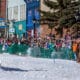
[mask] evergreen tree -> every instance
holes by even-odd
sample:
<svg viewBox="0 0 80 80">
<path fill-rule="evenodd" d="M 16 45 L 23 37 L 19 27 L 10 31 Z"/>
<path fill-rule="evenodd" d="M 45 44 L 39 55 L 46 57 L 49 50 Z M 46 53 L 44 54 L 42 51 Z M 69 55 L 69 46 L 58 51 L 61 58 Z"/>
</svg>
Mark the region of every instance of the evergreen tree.
<svg viewBox="0 0 80 80">
<path fill-rule="evenodd" d="M 55 29 L 59 32 L 57 33 L 60 33 L 62 32 L 62 28 L 65 27 L 71 27 L 75 25 L 76 24 L 77 24 L 75 16 L 77 15 L 77 12 L 80 17 L 79 13 L 80 1 L 80 0 L 57 0 L 55 1 L 51 0 L 53 1 L 49 0 L 44 0 L 44 4 L 48 7 L 49 7 L 50 10 L 48 11 L 41 11 L 41 14 L 44 14 L 40 17 L 45 20 L 46 20 L 46 23 L 47 21 L 49 26 L 51 29 L 55 26 L 55 22 L 57 26 L 58 25 L 60 26 L 58 28 L 60 29 Z"/>
</svg>

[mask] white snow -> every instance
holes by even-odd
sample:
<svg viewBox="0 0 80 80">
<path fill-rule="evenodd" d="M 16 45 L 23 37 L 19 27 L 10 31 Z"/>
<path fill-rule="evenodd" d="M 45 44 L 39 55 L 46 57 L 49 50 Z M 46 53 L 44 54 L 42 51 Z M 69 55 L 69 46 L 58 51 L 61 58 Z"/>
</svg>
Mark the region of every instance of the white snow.
<svg viewBox="0 0 80 80">
<path fill-rule="evenodd" d="M 4 54 L 0 54 L 1 67 L 0 68 L 0 80 L 80 80 L 80 64 L 79 64 L 74 61 L 63 60 L 57 59 L 56 59 L 54 64 L 54 60 L 53 59 L 49 59 L 35 58 L 25 56 L 25 57 L 18 56 L 14 55 Z"/>
</svg>

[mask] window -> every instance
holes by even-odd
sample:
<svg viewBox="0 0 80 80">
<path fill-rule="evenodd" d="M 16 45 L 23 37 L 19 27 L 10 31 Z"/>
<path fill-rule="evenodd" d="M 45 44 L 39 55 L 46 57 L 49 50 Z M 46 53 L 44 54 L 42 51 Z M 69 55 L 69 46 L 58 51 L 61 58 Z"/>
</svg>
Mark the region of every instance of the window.
<svg viewBox="0 0 80 80">
<path fill-rule="evenodd" d="M 14 15 L 13 19 L 18 20 L 18 6 L 15 6 L 13 12 L 13 17 Z"/>
<path fill-rule="evenodd" d="M 12 18 L 12 8 L 8 8 L 8 19 L 11 20 Z"/>
<path fill-rule="evenodd" d="M 21 5 L 20 8 L 20 20 L 25 20 L 26 18 L 26 5 L 24 4 L 25 5 Z"/>
</svg>

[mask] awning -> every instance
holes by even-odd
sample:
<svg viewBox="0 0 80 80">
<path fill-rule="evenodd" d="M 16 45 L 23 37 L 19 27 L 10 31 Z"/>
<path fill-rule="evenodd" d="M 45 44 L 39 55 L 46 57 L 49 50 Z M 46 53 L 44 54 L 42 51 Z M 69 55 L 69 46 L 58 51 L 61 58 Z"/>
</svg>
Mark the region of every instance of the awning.
<svg viewBox="0 0 80 80">
<path fill-rule="evenodd" d="M 8 26 L 0 26 L 0 28 L 6 28 Z"/>
<path fill-rule="evenodd" d="M 1 21 L 2 19 L 2 21 L 6 19 L 4 18 L 0 18 Z"/>
</svg>

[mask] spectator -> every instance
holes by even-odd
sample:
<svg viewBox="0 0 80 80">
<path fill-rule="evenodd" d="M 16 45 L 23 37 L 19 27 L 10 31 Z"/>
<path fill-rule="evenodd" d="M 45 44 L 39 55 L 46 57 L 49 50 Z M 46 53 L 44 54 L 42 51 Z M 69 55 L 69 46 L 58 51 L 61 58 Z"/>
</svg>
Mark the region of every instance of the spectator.
<svg viewBox="0 0 80 80">
<path fill-rule="evenodd" d="M 79 58 L 78 57 L 77 50 L 78 46 L 76 42 L 77 41 L 74 41 L 72 47 L 73 53 L 74 51 L 75 60 Z"/>
</svg>

